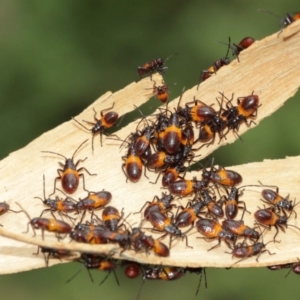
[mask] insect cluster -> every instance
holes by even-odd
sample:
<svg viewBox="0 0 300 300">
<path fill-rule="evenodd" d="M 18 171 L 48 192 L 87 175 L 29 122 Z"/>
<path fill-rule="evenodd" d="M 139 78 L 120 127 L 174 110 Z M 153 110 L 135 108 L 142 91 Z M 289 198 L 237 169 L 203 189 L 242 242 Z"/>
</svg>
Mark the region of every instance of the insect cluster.
<svg viewBox="0 0 300 300">
<path fill-rule="evenodd" d="M 169 87 L 164 82 L 161 87 L 154 82 L 151 88 L 159 100 L 167 105 L 156 113 L 147 117 L 139 110 L 141 118 L 133 132 L 123 140 L 116 135 L 106 138 L 121 141 L 121 147 L 125 144 L 127 149 L 122 166 L 126 182 L 136 184 L 144 174 L 147 179 L 147 172 L 155 172 L 157 176 L 156 183 L 161 176 L 161 185 L 165 190 L 161 196 L 156 196 L 142 205 L 140 211 L 132 212 L 126 216 L 123 208 L 117 208 L 109 205 L 113 197 L 112 193 L 106 190 L 90 191 L 86 189 L 84 171 L 90 176 L 96 176 L 83 167 L 77 167 L 87 159 L 74 160 L 75 156 L 88 140 L 81 143 L 70 158 L 52 151 L 41 152 L 61 156 L 65 161 L 57 171 L 59 176 L 54 179 L 54 192 L 47 199 L 45 189 L 45 176 L 43 176 L 43 199 L 38 197 L 45 206 L 38 217 L 31 218 L 22 206 L 20 211 L 11 210 L 8 204 L 0 203 L 0 215 L 10 210 L 16 213 L 24 212 L 29 220 L 26 233 L 32 227 L 33 231 L 40 229 L 44 240 L 45 231 L 54 233 L 59 241 L 69 236 L 72 242 L 91 244 L 116 244 L 119 249 L 118 254 L 120 258 L 127 251 L 165 258 L 170 256 L 175 243 L 179 239 L 185 242 L 185 247 L 197 251 L 196 247 L 189 243 L 189 235 L 197 233 L 197 238 L 210 242 L 214 240 L 217 242 L 211 247 L 207 247 L 207 251 L 215 250 L 223 241 L 234 259 L 232 266 L 254 255 L 257 261 L 262 253 L 267 252 L 273 255 L 266 247 L 268 243 L 281 241 L 275 240 L 279 232 L 291 227 L 300 228 L 287 223 L 292 216 L 298 217 L 294 209 L 298 203 L 280 195 L 278 187 L 265 188 L 264 184 L 238 186 L 243 180 L 242 175 L 233 170 L 214 166 L 214 159 L 209 167 L 201 166 L 198 177 L 187 179 L 186 174 L 201 155 L 201 149 L 219 142 L 232 132 L 241 139 L 238 133 L 240 126 L 250 126 L 254 123 L 262 102 L 254 91 L 247 92 L 243 95 L 227 97 L 224 93 L 218 92 L 215 105 L 208 105 L 195 97 L 183 106 L 180 105 L 183 92 L 175 109 L 169 109 Z M 126 260 L 121 262 L 114 258 L 115 253 L 113 250 L 110 254 L 81 253 L 76 260 L 84 265 L 88 272 L 93 269 L 115 273 L 117 266 L 123 267 L 127 278 L 136 278 L 142 273 L 143 283 L 147 280 L 172 280 L 179 279 L 187 273 L 194 273 L 199 275 L 198 293 L 203 274 L 206 282 L 206 270 L 202 267 L 184 267 L 156 265 L 146 265 Z M 99 133 L 101 147 L 103 134 L 108 135 L 108 129 L 115 125 L 120 117 L 111 107 L 101 111 L 99 120 L 95 109 L 94 122 L 84 121 L 91 129 L 74 118 L 75 123 L 92 133 L 92 148 L 94 152 L 94 136 Z M 253 44 L 255 40 L 249 36 L 236 44 L 231 44 L 230 38 L 226 57 L 214 62 L 212 66 L 201 73 L 200 78 L 201 83 L 216 73 L 220 68 L 229 64 L 228 52 L 231 48 L 233 56 L 239 59 L 239 54 Z M 263 203 L 269 206 L 258 210 L 254 213 L 254 225 L 246 225 L 243 219 L 245 214 L 250 214 L 246 205 L 246 187 L 262 188 Z M 137 68 L 140 77 L 151 75 L 156 72 L 162 73 L 167 70 L 166 61 L 175 54 L 165 59 L 156 59 Z M 51 258 L 63 259 L 70 256 L 72 252 L 62 249 L 39 247 L 36 254 L 43 253 L 47 267 Z M 300 275 L 299 262 L 269 267 L 272 271 L 287 268 Z M 88 194 L 82 199 L 75 199 L 70 196 L 76 192 L 81 178 L 84 191 Z M 265 231 L 274 227 L 276 231 L 272 240 L 265 243 L 263 239 Z M 131 224 L 127 219 L 130 214 L 142 216 L 140 225 Z M 288 15 L 283 24 L 287 27 L 298 15 Z M 57 191 L 65 195 L 52 197 Z M 44 218 L 45 213 L 51 214 L 51 218 Z M 57 187 L 57 182 L 61 182 L 62 190 Z M 67 281 L 72 280 L 78 272 Z"/>
</svg>

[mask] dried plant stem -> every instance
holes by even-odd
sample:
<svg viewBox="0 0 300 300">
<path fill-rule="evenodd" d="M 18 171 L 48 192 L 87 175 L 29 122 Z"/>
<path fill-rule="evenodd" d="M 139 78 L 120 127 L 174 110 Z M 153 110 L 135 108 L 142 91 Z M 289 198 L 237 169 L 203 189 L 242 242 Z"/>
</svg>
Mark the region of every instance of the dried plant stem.
<svg viewBox="0 0 300 300">
<path fill-rule="evenodd" d="M 257 124 L 264 118 L 270 115 L 282 106 L 284 102 L 295 94 L 300 84 L 300 22 L 295 22 L 283 31 L 281 35 L 274 34 L 253 44 L 250 48 L 240 54 L 240 64 L 236 60 L 203 83 L 197 92 L 196 86 L 184 93 L 181 105 L 192 100 L 194 96 L 208 104 L 216 103 L 215 98 L 223 91 L 229 98 L 233 92 L 235 97 L 249 95 L 253 91 L 258 95 L 262 104 L 256 120 Z M 33 198 L 42 196 L 42 175 L 46 176 L 46 196 L 53 192 L 53 180 L 57 175 L 58 162 L 61 161 L 60 157 L 43 153 L 41 151 L 54 151 L 70 157 L 74 150 L 90 135 L 71 120 L 41 136 L 22 149 L 12 153 L 0 162 L 0 168 L 3 175 L 0 185 L 0 201 L 8 202 L 12 209 L 16 209 L 15 202 L 19 202 L 28 212 L 32 218 L 40 215 L 43 205 L 40 200 Z M 104 139 L 102 148 L 95 137 L 95 151 L 92 153 L 90 144 L 79 151 L 74 160 L 89 157 L 83 164 L 91 173 L 97 173 L 97 176 L 85 175 L 86 188 L 93 191 L 108 190 L 113 194 L 112 205 L 125 210 L 125 214 L 139 211 L 146 201 L 151 201 L 154 196 L 161 194 L 160 181 L 155 185 L 148 183 L 156 180 L 156 174 L 148 174 L 149 180 L 143 177 L 137 184 L 127 183 L 121 168 L 123 151 L 119 149 L 120 142 Z M 98 251 L 105 253 L 115 249 L 115 245 L 94 246 L 55 241 L 47 233 L 43 242 L 40 238 L 32 238 L 30 233 L 26 235 L 21 234 L 26 228 L 28 221 L 25 215 L 9 212 L 1 217 L 1 222 L 4 226 L 0 231 L 0 249 L 1 274 L 23 271 L 45 266 L 42 256 L 31 255 L 37 250 L 31 243 L 50 247 L 62 247 L 78 251 Z M 124 251 L 122 258 L 128 258 L 142 262 L 196 267 L 201 266 L 226 267 L 232 266 L 234 262 L 230 255 L 223 253 L 228 250 L 224 245 L 210 252 L 206 251 L 213 245 L 195 237 L 199 236 L 194 228 L 188 240 L 193 249 L 186 249 L 184 242 L 177 240 L 171 250 L 171 256 L 164 259 L 142 253 L 136 254 L 131 251 Z M 266 184 L 279 185 L 281 194 L 299 196 L 299 157 L 243 165 L 231 168 L 241 173 L 244 179 L 243 184 L 257 184 L 258 179 Z M 109 97 L 111 93 L 105 94 L 78 116 L 77 120 L 92 120 L 94 114 L 92 108 L 99 111 L 116 103 L 113 110 L 122 115 L 134 109 L 134 104 L 138 106 L 146 102 L 152 95 L 151 88 L 154 84 L 147 78 L 137 83 L 133 83 Z M 280 233 L 281 243 L 268 244 L 268 249 L 277 255 L 263 254 L 257 263 L 254 257 L 233 266 L 238 267 L 255 267 L 296 261 L 300 246 L 300 231 L 291 227 L 286 230 L 286 234 Z M 252 213 L 245 216 L 246 224 L 253 225 L 253 214 L 260 204 L 260 188 L 246 188 L 244 195 L 247 207 Z M 228 134 L 227 139 L 201 150 L 202 159 L 220 146 L 233 142 L 237 137 L 233 134 Z M 133 122 L 116 133 L 122 139 L 135 130 L 137 122 Z M 82 198 L 87 195 L 82 188 L 82 183 L 74 195 L 75 199 Z M 131 224 L 138 225 L 140 221 L 140 214 L 134 214 L 128 220 Z M 153 75 L 154 79 L 158 85 L 162 80 L 159 75 Z M 274 231 L 263 238 L 267 243 L 272 237 Z M 170 110 L 177 105 L 178 98 L 169 105 Z M 300 221 L 292 219 L 290 224 L 300 226 Z M 239 135 L 249 129 L 245 126 L 241 126 Z M 188 179 L 200 174 L 195 173 L 185 175 Z M 50 263 L 60 263 L 56 260 Z M 28 242 L 24 244 L 17 241 Z"/>
</svg>

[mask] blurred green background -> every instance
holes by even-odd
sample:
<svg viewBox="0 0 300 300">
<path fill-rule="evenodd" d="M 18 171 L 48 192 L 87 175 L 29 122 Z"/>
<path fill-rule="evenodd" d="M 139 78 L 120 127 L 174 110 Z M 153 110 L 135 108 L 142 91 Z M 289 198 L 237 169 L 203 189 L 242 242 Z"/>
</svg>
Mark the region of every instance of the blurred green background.
<svg viewBox="0 0 300 300">
<path fill-rule="evenodd" d="M 181 53 L 168 62 L 169 69 L 166 75 L 166 82 L 170 84 L 177 82 L 176 86 L 171 88 L 171 98 L 178 96 L 183 86 L 189 88 L 198 83 L 200 71 L 210 66 L 213 61 L 225 55 L 226 48 L 215 41 L 227 41 L 228 35 L 236 43 L 247 35 L 259 39 L 280 30 L 279 20 L 267 14 L 257 12 L 257 8 L 266 8 L 283 17 L 288 12 L 298 12 L 297 1 L 238 0 L 234 1 L 215 0 L 191 1 L 99 1 L 53 0 L 43 1 L 2 0 L 0 12 L 0 54 L 1 76 L 0 84 L 1 122 L 0 132 L 1 140 L 0 155 L 2 159 L 11 152 L 24 146 L 44 132 L 51 129 L 80 112 L 106 91 L 115 91 L 138 79 L 135 67 L 158 57 L 165 58 L 175 52 Z M 0 277 L 2 298 L 29 299 L 135 299 L 142 279 L 131 280 L 125 278 L 121 271 L 117 272 L 121 286 L 117 287 L 112 275 L 100 288 L 98 284 L 106 274 L 93 272 L 96 283 L 92 285 L 85 270 L 70 283 L 64 284 L 81 266 L 77 263 L 73 263 Z M 237 142 L 213 153 L 217 163 L 226 166 L 272 158 L 282 158 L 299 154 L 300 141 L 294 138 L 299 125 L 300 97 L 299 92 L 294 98 L 289 100 L 284 107 L 243 136 L 245 143 Z M 285 271 L 273 272 L 266 269 L 228 270 L 208 269 L 208 289 L 202 287 L 197 298 L 206 299 L 271 299 L 296 298 L 299 279 L 294 273 L 284 280 Z M 145 282 L 139 299 L 193 299 L 199 278 L 195 275 L 188 275 L 176 282 Z"/>
</svg>

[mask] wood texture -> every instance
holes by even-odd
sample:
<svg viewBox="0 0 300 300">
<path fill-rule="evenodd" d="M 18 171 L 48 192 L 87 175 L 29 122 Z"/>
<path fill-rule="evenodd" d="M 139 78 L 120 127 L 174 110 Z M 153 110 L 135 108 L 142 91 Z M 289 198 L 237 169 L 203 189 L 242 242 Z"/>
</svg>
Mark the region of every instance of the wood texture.
<svg viewBox="0 0 300 300">
<path fill-rule="evenodd" d="M 11 209 L 19 210 L 15 202 L 20 203 L 28 212 L 31 218 L 39 216 L 44 207 L 40 200 L 33 197 L 43 197 L 43 173 L 46 178 L 46 196 L 53 192 L 53 180 L 57 175 L 57 170 L 62 159 L 58 156 L 40 152 L 44 151 L 54 151 L 70 158 L 74 151 L 85 139 L 90 138 L 89 142 L 76 154 L 75 161 L 88 157 L 82 165 L 97 176 L 85 175 L 86 188 L 93 191 L 108 190 L 113 194 L 112 205 L 120 209 L 124 208 L 125 214 L 139 211 L 146 201 L 151 201 L 155 195 L 161 196 L 160 181 L 155 186 L 148 181 L 154 181 L 157 175 L 148 172 L 149 180 L 144 177 L 137 183 L 127 182 L 121 168 L 122 161 L 121 156 L 127 151 L 119 148 L 121 142 L 105 139 L 101 148 L 97 136 L 94 141 L 95 151 L 91 151 L 91 135 L 71 120 L 42 135 L 22 149 L 12 153 L 0 162 L 0 169 L 5 176 L 0 179 L 0 201 L 5 201 L 11 205 Z M 195 87 L 185 92 L 181 104 L 192 101 L 194 96 L 208 104 L 216 103 L 215 99 L 221 91 L 230 98 L 233 92 L 235 97 L 249 95 L 254 91 L 259 97 L 262 105 L 259 109 L 256 124 L 282 106 L 284 102 L 294 95 L 300 85 L 300 22 L 295 22 L 283 31 L 280 36 L 276 33 L 260 41 L 255 42 L 249 49 L 242 52 L 240 56 L 240 63 L 236 60 L 200 85 L 199 90 Z M 16 214 L 9 212 L 1 217 L 0 246 L 0 274 L 24 271 L 45 266 L 44 257 L 32 255 L 38 245 L 85 251 L 107 253 L 112 250 L 116 250 L 116 245 L 93 246 L 69 243 L 68 238 L 63 242 L 58 243 L 51 234 L 45 234 L 45 240 L 41 241 L 41 236 L 32 239 L 32 231 L 26 234 L 22 234 L 26 229 L 28 220 L 23 213 Z M 236 260 L 224 252 L 230 250 L 224 245 L 212 251 L 207 251 L 215 242 L 209 243 L 197 238 L 200 234 L 193 229 L 189 235 L 188 240 L 193 249 L 186 248 L 184 243 L 177 239 L 172 248 L 170 257 L 163 259 L 152 255 L 138 254 L 128 251 L 122 252 L 122 258 L 136 260 L 140 262 L 196 267 L 200 266 L 227 267 L 232 266 Z M 291 194 L 291 200 L 299 195 L 299 167 L 300 156 L 281 160 L 266 161 L 227 168 L 238 171 L 244 177 L 243 184 L 256 184 L 259 179 L 265 184 L 279 185 L 281 195 Z M 135 109 L 133 105 L 139 106 L 147 101 L 152 95 L 151 88 L 153 84 L 148 77 L 113 94 L 109 92 L 98 99 L 78 116 L 77 120 L 93 120 L 93 107 L 99 112 L 115 103 L 113 110 L 121 115 Z M 280 232 L 279 237 L 281 243 L 270 243 L 266 247 L 277 255 L 262 254 L 258 263 L 253 257 L 233 266 L 237 267 L 254 267 L 298 261 L 300 244 L 300 230 L 290 227 L 285 234 Z M 262 205 L 260 193 L 261 188 L 247 187 L 244 192 L 243 200 L 247 202 L 247 209 L 251 211 L 251 215 L 245 214 L 245 224 L 253 225 L 253 212 Z M 233 134 L 228 134 L 227 139 L 201 150 L 201 159 L 222 145 L 233 142 L 237 137 Z M 123 139 L 136 128 L 137 120 L 115 133 Z M 127 221 L 135 227 L 140 223 L 140 214 L 131 215 Z M 82 190 L 82 179 L 79 188 L 73 196 L 76 199 L 85 197 L 87 193 Z M 263 238 L 265 243 L 272 239 L 274 229 Z M 289 224 L 300 226 L 300 221 L 291 217 Z M 201 175 L 194 172 L 186 175 L 186 179 Z M 159 84 L 162 80 L 158 74 L 152 77 Z M 249 129 L 242 124 L 239 135 Z M 178 99 L 169 104 L 169 108 L 176 107 Z M 50 264 L 60 263 L 60 260 L 51 260 Z M 187 200 L 181 199 L 180 203 L 185 204 Z M 300 213 L 299 205 L 296 210 Z"/>
</svg>

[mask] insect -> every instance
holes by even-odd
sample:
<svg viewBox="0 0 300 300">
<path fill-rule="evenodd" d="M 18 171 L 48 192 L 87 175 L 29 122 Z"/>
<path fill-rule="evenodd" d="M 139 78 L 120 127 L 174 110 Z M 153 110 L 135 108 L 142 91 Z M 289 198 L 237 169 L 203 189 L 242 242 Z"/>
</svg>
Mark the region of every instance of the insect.
<svg viewBox="0 0 300 300">
<path fill-rule="evenodd" d="M 61 258 L 65 257 L 70 255 L 72 253 L 68 250 L 43 247 L 38 246 L 38 249 L 36 253 L 33 254 L 38 256 L 40 249 L 43 254 L 45 260 L 46 266 L 47 268 L 49 265 L 49 261 L 50 257 L 56 258 L 60 260 L 61 262 Z"/>
<path fill-rule="evenodd" d="M 43 218 L 39 217 L 31 219 L 28 213 L 24 210 L 20 204 L 16 202 L 16 203 L 26 215 L 28 217 L 29 221 L 28 226 L 27 224 L 27 229 L 28 230 L 23 233 L 27 233 L 29 229 L 30 224 L 34 232 L 34 236 L 36 236 L 35 229 L 41 229 L 42 231 L 42 237 L 44 240 L 44 231 L 55 232 L 58 239 L 62 238 L 58 235 L 61 234 L 66 234 L 71 232 L 72 231 L 72 227 L 67 223 L 63 221 L 55 219 L 51 219 Z"/>
<path fill-rule="evenodd" d="M 259 242 L 252 245 L 247 245 L 246 243 L 242 243 L 235 245 L 233 251 L 231 252 L 225 252 L 233 255 L 232 256 L 232 257 L 241 258 L 233 264 L 236 264 L 250 257 L 255 256 L 257 255 L 256 260 L 258 263 L 258 260 L 261 254 L 265 252 L 267 252 L 271 255 L 276 254 L 271 252 L 265 248 L 268 243 L 266 244 Z"/>
<path fill-rule="evenodd" d="M 194 192 L 198 192 L 200 191 L 207 186 L 208 182 L 206 181 L 197 180 L 197 178 L 195 177 L 191 180 L 184 179 L 178 180 L 170 184 L 168 188 L 170 193 L 174 195 L 181 196 L 185 196 L 190 194 Z"/>
<path fill-rule="evenodd" d="M 190 225 L 194 226 L 194 223 L 200 212 L 205 205 L 204 203 L 200 201 L 196 201 L 192 202 L 191 201 L 187 204 L 186 208 L 180 207 L 182 210 L 178 213 L 176 215 L 174 224 L 178 227 L 185 227 Z"/>
<path fill-rule="evenodd" d="M 118 231 L 119 227 L 123 225 L 125 224 L 123 224 L 119 225 L 119 221 L 123 218 L 123 210 L 120 215 L 119 211 L 116 208 L 111 206 L 106 206 L 102 212 L 102 219 L 107 229 L 114 232 Z"/>
<path fill-rule="evenodd" d="M 125 265 L 125 274 L 128 278 L 133 279 L 139 276 L 140 272 L 140 264 L 134 262 L 128 261 L 122 261 L 122 265 Z"/>
<path fill-rule="evenodd" d="M 117 265 L 115 261 L 111 259 L 95 254 L 91 253 L 82 253 L 79 262 L 82 263 L 87 270 L 89 275 L 92 282 L 94 282 L 90 272 L 93 269 L 101 271 L 108 271 L 108 272 L 107 276 L 98 284 L 100 285 L 107 279 L 111 272 L 113 272 L 117 283 L 119 286 L 119 282 L 117 278 L 115 272 L 116 267 L 117 269 Z M 81 268 L 69 279 L 65 282 L 67 283 L 74 279 L 82 270 L 82 268 Z"/>
<path fill-rule="evenodd" d="M 174 196 L 170 194 L 162 193 L 162 197 L 160 198 L 157 197 L 159 196 L 155 196 L 152 201 L 152 202 L 147 201 L 141 209 L 140 212 L 141 212 L 146 205 L 148 205 L 147 206 L 144 212 L 144 217 L 147 221 L 149 219 L 149 215 L 153 212 L 155 211 L 159 211 L 164 214 L 165 214 L 173 207 L 175 207 L 175 205 L 170 203 L 174 200 Z"/>
<path fill-rule="evenodd" d="M 217 238 L 218 239 L 218 243 L 214 246 L 207 251 L 209 251 L 215 248 L 220 246 L 221 242 L 221 240 L 224 240 L 228 247 L 231 248 L 229 241 L 234 242 L 235 240 L 235 235 L 226 229 L 223 228 L 221 224 L 214 220 L 210 219 L 199 219 L 196 223 L 196 227 L 199 232 L 203 235 L 204 235 L 206 240 L 216 239 Z"/>
<path fill-rule="evenodd" d="M 10 205 L 5 202 L 0 202 L 0 216 L 4 214 L 9 211 L 11 211 L 15 213 L 18 213 L 24 211 L 22 210 L 18 211 L 12 210 L 10 209 Z M 4 226 L 2 225 L 0 224 L 0 226 Z"/>
<path fill-rule="evenodd" d="M 204 208 L 206 205 L 208 212 L 206 215 L 209 215 L 213 217 L 214 218 L 223 218 L 224 216 L 224 212 L 222 206 L 222 201 L 216 201 L 216 197 L 215 196 L 213 197 L 209 194 L 208 190 L 202 190 L 200 193 L 201 198 L 201 202 Z"/>
<path fill-rule="evenodd" d="M 78 148 L 75 151 L 72 156 L 72 158 L 67 158 L 61 154 L 55 152 L 49 151 L 41 151 L 44 153 L 49 153 L 61 156 L 65 159 L 65 164 L 59 163 L 63 168 L 64 169 L 57 169 L 58 174 L 59 176 L 55 178 L 54 185 L 54 191 L 56 188 L 56 182 L 57 180 L 61 180 L 63 190 L 67 193 L 70 194 L 74 193 L 77 189 L 79 184 L 79 177 L 82 177 L 83 181 L 83 189 L 86 190 L 85 187 L 84 174 L 83 174 L 79 172 L 85 171 L 91 176 L 95 176 L 98 174 L 91 174 L 86 168 L 82 167 L 78 169 L 77 170 L 78 165 L 80 162 L 84 162 L 87 158 L 83 159 L 84 160 L 80 159 L 75 163 L 74 162 L 74 157 L 77 152 L 88 140 L 85 140 L 84 142 L 80 144 Z"/>
<path fill-rule="evenodd" d="M 237 132 L 242 122 L 246 123 L 247 127 L 250 127 L 252 123 L 257 124 L 253 120 L 257 115 L 257 110 L 259 106 L 259 99 L 258 95 L 252 94 L 248 96 L 238 97 L 237 100 L 238 106 L 236 107 L 231 104 L 233 97 L 229 100 L 221 92 L 222 97 L 224 97 L 228 100 L 227 105 L 227 110 L 222 113 L 221 116 L 226 122 L 228 129 L 232 129 Z M 250 122 L 247 120 L 250 119 Z"/>
<path fill-rule="evenodd" d="M 187 247 L 191 247 L 188 244 L 186 233 L 182 233 L 180 229 L 175 225 L 173 218 L 174 217 L 170 218 L 164 214 L 159 211 L 154 211 L 148 216 L 148 221 L 152 224 L 155 231 L 164 232 L 166 233 L 160 237 L 160 239 L 164 238 L 168 233 L 172 236 L 180 237 L 185 238 Z M 171 244 L 172 240 L 170 237 L 170 241 L 169 248 L 171 248 Z"/>
<path fill-rule="evenodd" d="M 162 73 L 168 69 L 168 68 L 165 64 L 171 57 L 177 54 L 178 53 L 174 53 L 167 58 L 165 59 L 158 58 L 146 63 L 143 65 L 138 67 L 137 70 L 137 71 L 141 80 L 142 76 L 149 75 L 150 73 L 150 78 L 152 78 L 152 74 L 156 72 Z"/>
<path fill-rule="evenodd" d="M 259 210 L 255 212 L 254 216 L 257 222 L 264 227 L 269 229 L 269 231 L 273 225 L 276 229 L 276 233 L 273 239 L 275 243 L 276 241 L 275 239 L 279 231 L 280 228 L 283 232 L 285 232 L 285 228 L 284 227 L 288 228 L 289 227 L 294 227 L 300 230 L 298 227 L 293 225 L 287 224 L 287 222 L 290 216 L 288 218 L 287 215 L 284 210 L 282 216 L 276 213 L 274 208 L 273 207 L 271 208 L 263 209 L 259 209 Z"/>
<path fill-rule="evenodd" d="M 226 218 L 231 220 L 235 218 L 237 215 L 239 209 L 241 208 L 243 209 L 243 213 L 241 217 L 242 220 L 245 212 L 246 211 L 249 213 L 246 209 L 246 205 L 244 201 L 240 201 L 239 198 L 239 197 L 243 194 L 239 193 L 239 189 L 243 188 L 241 186 L 238 190 L 237 188 L 233 186 L 230 191 L 228 195 L 228 197 L 224 196 L 222 196 L 222 200 L 225 204 L 225 212 Z M 243 206 L 239 206 L 239 204 L 243 204 Z"/>
<path fill-rule="evenodd" d="M 167 103 L 169 99 L 169 88 L 164 82 L 162 83 L 164 84 L 157 86 L 155 81 L 154 80 L 153 90 L 153 94 L 155 94 L 158 100 L 163 103 Z"/>
<path fill-rule="evenodd" d="M 107 129 L 112 128 L 110 127 L 114 126 L 118 119 L 118 113 L 112 111 L 104 114 L 104 112 L 114 108 L 114 102 L 111 108 L 103 109 L 100 113 L 101 118 L 99 119 L 96 117 L 97 113 L 95 109 L 93 107 L 94 113 L 94 117 L 95 123 L 84 120 L 82 121 L 84 122 L 92 126 L 94 126 L 90 129 L 88 128 L 74 118 L 72 119 L 85 129 L 91 132 L 92 134 L 92 149 L 94 152 L 94 139 L 95 135 L 99 133 L 100 135 L 100 143 L 102 147 L 102 135 L 104 134 L 108 135 L 106 133 Z"/>
<path fill-rule="evenodd" d="M 242 176 L 238 173 L 234 171 L 230 170 L 227 170 L 223 167 L 219 166 L 219 168 L 217 169 L 213 167 L 213 162 L 212 160 L 212 165 L 210 170 L 209 171 L 205 169 L 203 170 L 202 175 L 203 180 L 205 181 L 214 183 L 228 187 L 232 187 L 242 182 Z"/>
<path fill-rule="evenodd" d="M 297 217 L 297 214 L 294 208 L 299 202 L 296 204 L 289 200 L 289 195 L 285 197 L 282 197 L 279 193 L 279 189 L 277 186 L 275 191 L 274 191 L 270 189 L 265 189 L 262 191 L 262 195 L 264 199 L 263 202 L 264 202 L 271 205 L 275 207 L 280 211 L 284 210 L 295 213 L 295 217 Z"/>
<path fill-rule="evenodd" d="M 102 190 L 104 191 L 96 192 L 89 192 L 87 197 L 77 202 L 77 209 L 80 210 L 90 210 L 94 211 L 94 210 L 102 208 L 106 205 L 111 201 L 112 195 L 110 192 L 106 191 Z"/>
<path fill-rule="evenodd" d="M 222 227 L 231 232 L 236 236 L 245 237 L 255 242 L 257 242 L 260 237 L 260 233 L 253 228 L 251 228 L 243 223 L 245 222 L 241 220 L 237 221 L 238 220 L 224 220 L 222 223 Z"/>
<path fill-rule="evenodd" d="M 68 197 L 64 200 L 57 197 L 54 199 L 46 198 L 45 193 L 45 177 L 43 174 L 43 191 L 44 201 L 43 199 L 39 197 L 35 197 L 35 198 L 40 199 L 43 203 L 45 205 L 49 207 L 48 209 L 44 209 L 41 214 L 40 216 L 41 218 L 45 211 L 50 211 L 53 216 L 54 217 L 55 217 L 52 212 L 57 211 L 61 214 L 73 212 L 77 211 L 77 202 L 71 198 L 69 197 Z"/>
</svg>

